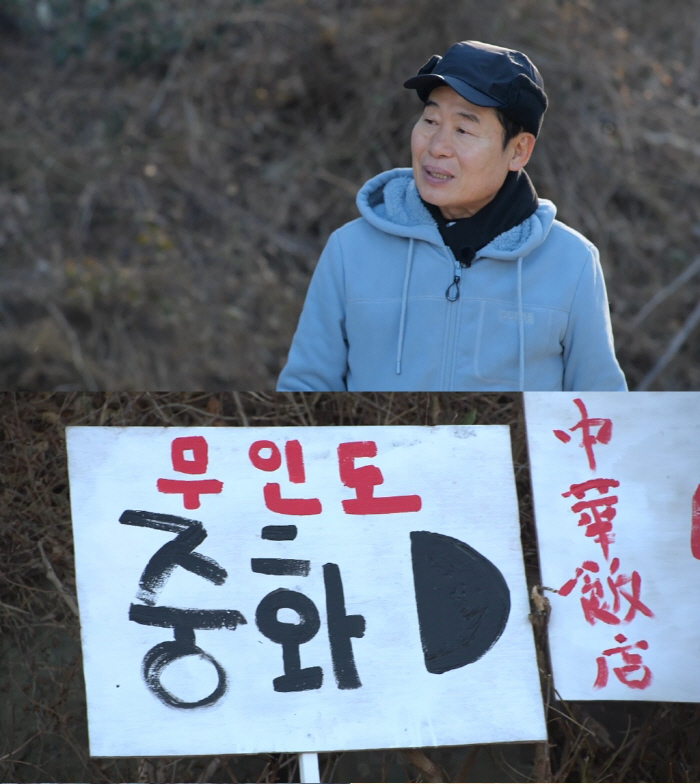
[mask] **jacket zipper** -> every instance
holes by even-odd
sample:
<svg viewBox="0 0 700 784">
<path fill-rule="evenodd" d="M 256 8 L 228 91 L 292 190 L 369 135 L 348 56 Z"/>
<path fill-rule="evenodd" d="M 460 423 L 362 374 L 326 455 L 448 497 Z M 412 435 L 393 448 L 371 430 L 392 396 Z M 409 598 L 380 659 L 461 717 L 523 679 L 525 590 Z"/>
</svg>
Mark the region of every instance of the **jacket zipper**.
<svg viewBox="0 0 700 784">
<path fill-rule="evenodd" d="M 448 326 L 447 343 L 445 355 L 446 365 L 444 369 L 443 383 L 445 389 L 449 390 L 453 389 L 454 370 L 455 336 L 458 313 L 458 306 L 450 308 Z M 462 270 L 459 263 L 455 258 L 454 263 L 453 279 L 446 291 L 446 299 L 451 303 L 457 303 L 460 295 L 460 286 Z"/>
<path fill-rule="evenodd" d="M 455 259 L 455 267 L 453 279 L 452 281 L 446 290 L 445 294 L 446 298 L 449 302 L 456 302 L 460 296 L 460 291 L 459 287 L 461 279 L 461 268 L 459 263 Z"/>
<path fill-rule="evenodd" d="M 444 355 L 445 359 L 445 364 L 442 375 L 443 379 L 442 385 L 444 389 L 451 390 L 454 376 L 455 328 L 457 317 L 457 307 L 454 307 L 449 314 L 449 318 L 446 351 Z M 446 299 L 451 303 L 456 303 L 460 296 L 461 266 L 451 249 L 445 246 L 449 255 L 454 263 L 454 269 L 453 278 L 445 293 Z M 437 223 L 431 216 L 431 219 L 439 233 L 439 228 Z"/>
<path fill-rule="evenodd" d="M 455 268 L 452 282 L 451 282 L 445 292 L 446 299 L 450 302 L 455 302 L 459 299 L 460 293 L 459 288 L 461 277 L 461 267 L 455 256 L 451 249 L 448 249 L 449 255 L 454 261 Z M 437 222 L 431 215 L 431 221 L 439 233 L 439 227 Z"/>
</svg>

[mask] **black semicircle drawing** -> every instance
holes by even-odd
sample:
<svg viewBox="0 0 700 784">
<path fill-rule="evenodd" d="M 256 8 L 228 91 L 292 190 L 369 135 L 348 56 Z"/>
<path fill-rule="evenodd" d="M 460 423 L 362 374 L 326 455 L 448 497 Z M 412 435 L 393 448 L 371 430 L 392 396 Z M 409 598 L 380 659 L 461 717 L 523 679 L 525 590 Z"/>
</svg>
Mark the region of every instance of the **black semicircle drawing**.
<svg viewBox="0 0 700 784">
<path fill-rule="evenodd" d="M 426 669 L 432 673 L 439 674 L 473 663 L 484 655 L 498 640 L 505 628 L 510 612 L 510 593 L 504 577 L 493 563 L 464 542 L 442 534 L 423 531 L 415 531 L 410 533 L 414 582 L 419 625 Z"/>
</svg>

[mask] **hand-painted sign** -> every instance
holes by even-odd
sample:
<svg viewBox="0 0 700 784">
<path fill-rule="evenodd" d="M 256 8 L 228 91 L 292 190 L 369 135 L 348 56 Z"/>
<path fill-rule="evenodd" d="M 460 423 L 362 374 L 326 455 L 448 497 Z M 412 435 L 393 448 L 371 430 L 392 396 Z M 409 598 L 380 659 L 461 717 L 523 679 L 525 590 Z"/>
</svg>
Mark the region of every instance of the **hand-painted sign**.
<svg viewBox="0 0 700 784">
<path fill-rule="evenodd" d="M 543 584 L 556 592 L 548 594 L 552 604 L 549 633 L 555 687 L 564 700 L 602 699 L 684 701 L 700 701 L 700 683 L 694 675 L 700 665 L 700 632 L 696 623 L 694 603 L 683 600 L 700 592 L 698 485 L 700 481 L 700 395 L 692 393 L 584 393 L 525 393 L 525 404 L 533 490 Z"/>
<path fill-rule="evenodd" d="M 95 756 L 286 752 L 403 747 L 544 739 L 545 729 L 527 605 L 508 429 L 493 427 L 271 428 L 69 428 L 69 469 L 91 750 Z"/>
</svg>

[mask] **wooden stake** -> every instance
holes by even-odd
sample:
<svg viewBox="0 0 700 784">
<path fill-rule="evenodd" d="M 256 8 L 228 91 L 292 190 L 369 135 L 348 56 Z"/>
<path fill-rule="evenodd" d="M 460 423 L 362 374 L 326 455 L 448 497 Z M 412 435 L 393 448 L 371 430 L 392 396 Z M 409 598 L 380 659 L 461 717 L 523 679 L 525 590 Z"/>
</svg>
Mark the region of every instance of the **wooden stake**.
<svg viewBox="0 0 700 784">
<path fill-rule="evenodd" d="M 313 751 L 308 753 L 299 753 L 300 782 L 303 784 L 316 784 L 320 783 L 320 775 L 318 758 L 318 754 Z"/>
</svg>

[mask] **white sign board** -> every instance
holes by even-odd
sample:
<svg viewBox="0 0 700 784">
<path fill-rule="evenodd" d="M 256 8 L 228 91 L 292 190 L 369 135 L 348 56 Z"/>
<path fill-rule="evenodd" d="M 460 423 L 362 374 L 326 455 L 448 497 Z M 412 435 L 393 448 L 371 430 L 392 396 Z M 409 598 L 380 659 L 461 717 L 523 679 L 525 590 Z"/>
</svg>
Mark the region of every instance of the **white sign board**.
<svg viewBox="0 0 700 784">
<path fill-rule="evenodd" d="M 547 593 L 552 605 L 549 634 L 555 688 L 563 699 L 700 701 L 700 627 L 697 610 L 700 585 L 700 393 L 525 393 L 525 405 L 533 491 L 543 584 L 559 593 Z"/>
<path fill-rule="evenodd" d="M 524 575 L 508 428 L 507 427 L 201 428 L 68 428 L 69 471 L 91 752 L 95 756 L 151 756 L 324 751 L 537 740 L 546 738 Z"/>
</svg>

